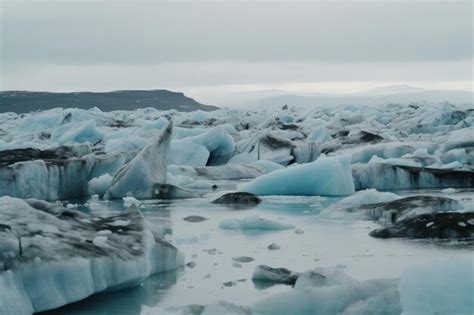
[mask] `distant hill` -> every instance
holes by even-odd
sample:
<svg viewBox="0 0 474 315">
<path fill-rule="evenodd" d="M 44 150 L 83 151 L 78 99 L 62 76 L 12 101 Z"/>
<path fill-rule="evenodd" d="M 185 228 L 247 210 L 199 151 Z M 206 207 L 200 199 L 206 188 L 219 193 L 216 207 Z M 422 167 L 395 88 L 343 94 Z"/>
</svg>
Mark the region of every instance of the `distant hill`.
<svg viewBox="0 0 474 315">
<path fill-rule="evenodd" d="M 394 103 L 402 104 L 419 103 L 436 103 L 447 102 L 457 104 L 473 104 L 473 93 L 468 91 L 443 91 L 439 90 L 427 91 L 423 90 L 414 92 L 414 91 L 403 93 L 398 92 L 392 93 L 380 90 L 365 94 L 359 93 L 355 94 L 335 95 L 319 95 L 315 96 L 297 95 L 280 95 L 262 98 L 258 100 L 258 104 L 265 107 L 272 106 L 280 107 L 286 104 L 296 106 L 353 105 L 366 105 L 373 106 Z"/>
<path fill-rule="evenodd" d="M 17 91 L 4 91 L 0 92 L 0 112 L 7 112 L 24 113 L 34 111 L 51 109 L 56 107 L 90 109 L 88 108 L 97 107 L 104 111 L 123 110 L 133 110 L 139 108 L 151 107 L 162 110 L 168 110 L 173 109 L 186 112 L 197 110 L 210 111 L 218 109 L 218 107 L 202 104 L 186 96 L 182 93 L 165 90 L 121 90 L 123 91 L 101 92 L 79 92 L 63 93 L 41 92 Z"/>
</svg>

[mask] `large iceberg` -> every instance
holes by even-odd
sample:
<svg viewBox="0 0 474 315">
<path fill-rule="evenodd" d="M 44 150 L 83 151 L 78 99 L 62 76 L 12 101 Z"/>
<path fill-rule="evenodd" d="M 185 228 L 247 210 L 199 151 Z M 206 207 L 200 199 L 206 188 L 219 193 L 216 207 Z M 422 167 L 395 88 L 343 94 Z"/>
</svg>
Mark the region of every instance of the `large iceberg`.
<svg viewBox="0 0 474 315">
<path fill-rule="evenodd" d="M 97 217 L 74 210 L 64 208 L 39 200 L 22 200 L 3 196 L 0 200 L 0 269 L 0 314 L 27 314 L 56 308 L 105 290 L 116 290 L 137 285 L 151 274 L 172 269 L 183 264 L 183 256 L 170 244 L 161 239 L 149 229 L 142 214 L 136 209 L 114 217 Z"/>
<path fill-rule="evenodd" d="M 405 190 L 435 188 L 452 188 L 465 187 L 467 188 L 474 187 L 474 171 L 465 169 L 460 170 L 427 168 L 421 167 L 415 167 L 378 163 L 360 164 L 354 164 L 352 170 L 355 188 L 357 190 L 372 188 L 379 190 Z"/>
<path fill-rule="evenodd" d="M 239 190 L 259 195 L 317 195 L 338 196 L 349 195 L 354 192 L 354 187 L 351 170 L 350 156 L 338 156 L 336 157 L 322 157 L 313 162 L 289 167 L 261 176 L 248 183 L 243 184 L 239 186 Z"/>
<path fill-rule="evenodd" d="M 92 179 L 107 174 L 115 174 L 125 161 L 125 157 L 121 154 L 99 155 L 89 154 L 80 157 L 64 159 L 57 158 L 51 159 L 36 159 L 0 165 L 0 196 L 10 196 L 22 198 L 34 198 L 53 201 L 53 200 L 82 197 L 89 195 L 89 186 L 88 182 Z"/>
<path fill-rule="evenodd" d="M 162 129 L 159 135 L 157 135 L 153 142 L 143 149 L 127 164 L 122 167 L 113 178 L 112 183 L 106 194 L 106 198 L 121 198 L 131 194 L 136 198 L 143 199 L 153 199 L 157 193 L 155 192 L 157 184 L 165 184 L 167 171 L 167 159 L 172 130 L 172 123 L 169 123 L 167 127 Z"/>
</svg>

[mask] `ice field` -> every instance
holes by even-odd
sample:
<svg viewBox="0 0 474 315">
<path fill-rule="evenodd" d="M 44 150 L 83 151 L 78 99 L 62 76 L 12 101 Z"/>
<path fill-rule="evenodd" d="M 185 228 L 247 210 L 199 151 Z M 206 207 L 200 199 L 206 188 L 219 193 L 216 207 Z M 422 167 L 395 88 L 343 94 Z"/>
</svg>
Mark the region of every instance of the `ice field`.
<svg viewBox="0 0 474 315">
<path fill-rule="evenodd" d="M 472 314 L 474 310 L 474 111 L 471 106 L 440 104 L 387 105 L 378 107 L 346 106 L 307 108 L 286 107 L 270 111 L 224 109 L 184 113 L 147 108 L 134 111 L 103 112 L 98 109 L 56 109 L 28 114 L 0 113 L 0 314 L 113 314 L 418 314 Z"/>
</svg>

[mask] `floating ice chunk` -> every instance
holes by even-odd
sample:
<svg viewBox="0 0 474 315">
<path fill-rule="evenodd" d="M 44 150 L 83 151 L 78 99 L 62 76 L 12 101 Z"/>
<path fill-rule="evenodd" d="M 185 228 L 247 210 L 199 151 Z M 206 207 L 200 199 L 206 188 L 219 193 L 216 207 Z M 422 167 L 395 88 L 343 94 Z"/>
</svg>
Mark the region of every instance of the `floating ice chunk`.
<svg viewBox="0 0 474 315">
<path fill-rule="evenodd" d="M 356 282 L 356 281 L 344 273 L 343 268 L 335 267 L 318 267 L 311 270 L 306 271 L 299 276 L 295 284 L 295 289 L 303 289 L 313 287 L 318 287 L 336 285 L 348 284 L 352 284 Z"/>
<path fill-rule="evenodd" d="M 119 219 L 114 221 L 110 223 L 109 224 L 109 225 L 117 227 L 122 227 L 127 226 L 132 222 L 129 220 L 121 220 Z"/>
<path fill-rule="evenodd" d="M 124 202 L 124 206 L 128 207 L 132 205 L 139 206 L 142 204 L 140 201 L 133 197 L 129 196 L 130 197 L 124 197 L 122 198 Z"/>
<path fill-rule="evenodd" d="M 248 183 L 244 184 L 238 186 L 239 190 L 252 193 L 258 195 L 323 195 L 334 196 L 349 195 L 354 192 L 350 161 L 350 156 L 338 156 L 336 157 L 323 157 L 313 162 L 286 168 L 261 176 Z"/>
<path fill-rule="evenodd" d="M 403 315 L 453 314 L 472 314 L 474 309 L 474 301 L 473 297 L 474 287 L 474 271 L 472 267 L 472 257 L 458 257 L 449 261 L 435 262 L 431 264 L 424 264 L 410 269 L 402 274 L 398 288 L 400 293 L 400 301 Z"/>
<path fill-rule="evenodd" d="M 92 243 L 97 246 L 102 247 L 109 247 L 109 245 L 107 243 L 107 236 L 105 236 L 99 235 L 101 236 L 97 236 L 93 239 Z"/>
<path fill-rule="evenodd" d="M 83 143 L 87 142 L 93 144 L 98 142 L 103 138 L 103 133 L 97 129 L 95 120 L 89 120 L 89 121 L 69 123 L 58 127 L 52 132 L 51 136 L 51 140 L 58 142 L 62 144 L 69 143 Z"/>
<path fill-rule="evenodd" d="M 452 188 L 447 188 L 440 191 L 443 193 L 448 194 L 452 194 L 456 193 L 456 189 Z"/>
<path fill-rule="evenodd" d="M 390 280 L 372 280 L 368 281 L 347 283 L 337 285 L 321 286 L 312 286 L 301 289 L 296 288 L 287 292 L 272 295 L 259 301 L 253 305 L 252 309 L 255 314 L 264 315 L 276 315 L 297 314 L 301 315 L 320 314 L 348 314 L 343 312 L 356 303 L 365 301 L 385 291 L 396 287 L 396 281 Z M 397 314 L 395 310 L 399 310 L 397 300 L 398 296 L 394 296 L 395 301 L 391 301 L 381 306 L 378 302 L 375 306 L 379 307 L 378 311 L 382 310 L 386 314 Z M 368 314 L 383 314 L 375 310 L 366 309 Z M 393 310 L 388 309 L 389 306 L 397 308 Z"/>
<path fill-rule="evenodd" d="M 96 194 L 100 196 L 103 196 L 111 185 L 112 183 L 112 178 L 113 177 L 108 174 L 106 174 L 102 175 L 102 176 L 94 178 L 89 181 L 89 194 L 92 195 Z"/>
<path fill-rule="evenodd" d="M 256 216 L 248 216 L 241 219 L 223 219 L 219 224 L 219 228 L 223 229 L 234 230 L 282 230 L 291 229 L 295 228 L 292 225 L 284 223 L 273 221 L 263 218 Z"/>
<path fill-rule="evenodd" d="M 354 194 L 339 201 L 340 204 L 357 205 L 373 204 L 377 203 L 388 202 L 396 200 L 401 198 L 400 196 L 393 193 L 387 192 L 380 192 L 375 189 L 368 189 L 359 191 Z"/>
<path fill-rule="evenodd" d="M 260 265 L 255 268 L 252 276 L 252 280 L 257 281 L 261 281 L 278 283 L 285 284 L 294 285 L 301 273 L 293 272 L 285 268 L 273 268 L 266 265 Z"/>
<path fill-rule="evenodd" d="M 163 184 L 166 182 L 167 168 L 167 158 L 172 129 L 172 122 L 167 127 L 162 129 L 151 144 L 144 148 L 128 163 L 122 167 L 112 180 L 112 184 L 107 192 L 106 197 L 111 198 L 120 198 L 126 196 L 130 191 L 136 199 L 153 199 L 156 184 Z"/>
</svg>

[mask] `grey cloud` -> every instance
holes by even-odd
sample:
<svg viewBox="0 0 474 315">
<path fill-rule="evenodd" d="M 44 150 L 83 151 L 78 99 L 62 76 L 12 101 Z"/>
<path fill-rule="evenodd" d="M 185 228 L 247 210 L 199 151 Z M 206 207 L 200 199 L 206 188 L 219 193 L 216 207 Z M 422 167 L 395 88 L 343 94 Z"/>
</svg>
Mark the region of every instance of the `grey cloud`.
<svg viewBox="0 0 474 315">
<path fill-rule="evenodd" d="M 270 3 L 164 2 L 83 2 L 2 2 L 1 36 L 2 64 L 7 65 L 19 65 L 31 63 L 74 65 L 108 64 L 145 65 L 186 62 L 241 61 L 260 62 L 264 61 L 351 62 L 435 61 L 468 59 L 472 58 L 472 1 L 431 2 L 393 1 L 384 3 L 376 2 L 299 3 L 283 2 Z"/>
</svg>

